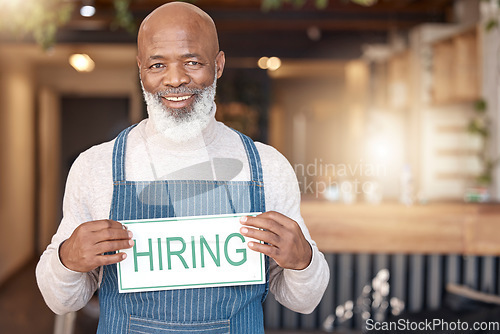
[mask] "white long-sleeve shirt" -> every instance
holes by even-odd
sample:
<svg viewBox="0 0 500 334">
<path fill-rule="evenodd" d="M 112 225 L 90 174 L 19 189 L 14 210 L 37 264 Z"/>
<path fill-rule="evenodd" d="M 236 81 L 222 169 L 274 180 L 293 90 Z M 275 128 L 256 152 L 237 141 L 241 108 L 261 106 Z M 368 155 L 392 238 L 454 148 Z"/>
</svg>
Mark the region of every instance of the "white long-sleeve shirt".
<svg viewBox="0 0 500 334">
<path fill-rule="evenodd" d="M 75 272 L 67 268 L 61 263 L 58 250 L 61 243 L 70 237 L 75 228 L 84 222 L 109 218 L 110 207 L 113 193 L 112 164 L 113 140 L 93 147 L 82 153 L 72 165 L 67 181 L 63 205 L 63 218 L 55 235 L 41 257 L 36 269 L 37 282 L 47 304 L 54 313 L 61 314 L 78 310 L 85 306 L 99 285 L 99 269 L 86 273 Z M 129 133 L 125 161 L 126 180 L 137 181 L 188 179 L 248 181 L 250 177 L 250 171 L 244 147 L 238 135 L 225 125 L 213 119 L 199 137 L 181 144 L 172 142 L 157 132 L 150 121 L 144 120 Z M 294 311 L 304 313 L 311 313 L 321 299 L 329 280 L 329 269 L 324 257 L 311 238 L 300 213 L 300 192 L 294 172 L 287 160 L 276 149 L 261 143 L 256 143 L 262 164 L 266 206 L 266 211 L 277 211 L 296 221 L 312 248 L 312 260 L 308 267 L 302 270 L 292 270 L 280 268 L 271 258 L 270 265 L 270 291 L 281 304 Z M 214 166 L 214 161 L 223 161 L 217 159 L 225 159 L 229 166 Z"/>
</svg>

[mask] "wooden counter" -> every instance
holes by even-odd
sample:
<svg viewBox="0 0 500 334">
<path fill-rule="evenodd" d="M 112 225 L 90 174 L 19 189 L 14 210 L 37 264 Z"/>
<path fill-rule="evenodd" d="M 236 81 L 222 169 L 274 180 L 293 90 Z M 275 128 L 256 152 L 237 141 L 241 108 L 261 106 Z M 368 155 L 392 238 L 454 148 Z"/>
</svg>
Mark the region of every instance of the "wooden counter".
<svg viewBox="0 0 500 334">
<path fill-rule="evenodd" d="M 437 203 L 423 205 L 405 206 L 401 204 L 391 203 L 377 205 L 361 204 L 346 205 L 327 202 L 313 201 L 304 201 L 301 205 L 302 214 L 312 236 L 321 251 L 331 253 L 387 253 L 441 254 L 494 255 L 500 255 L 500 204 Z"/>
</svg>

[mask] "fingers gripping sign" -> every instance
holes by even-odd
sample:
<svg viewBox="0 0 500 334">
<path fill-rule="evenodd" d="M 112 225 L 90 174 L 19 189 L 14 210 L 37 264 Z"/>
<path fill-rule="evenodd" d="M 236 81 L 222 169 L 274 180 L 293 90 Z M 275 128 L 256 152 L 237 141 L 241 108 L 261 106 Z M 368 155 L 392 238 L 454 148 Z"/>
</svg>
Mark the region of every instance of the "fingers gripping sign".
<svg viewBox="0 0 500 334">
<path fill-rule="evenodd" d="M 301 270 L 306 268 L 309 265 L 312 258 L 312 250 L 310 245 L 304 236 L 298 224 L 293 220 L 277 212 L 271 211 L 260 214 L 255 217 L 242 217 L 239 222 L 244 225 L 240 230 L 243 236 L 255 239 L 265 243 L 249 242 L 248 247 L 252 250 L 260 252 L 273 258 L 280 267 L 287 269 Z"/>
<path fill-rule="evenodd" d="M 131 248 L 134 243 L 132 239 L 132 232 L 128 231 L 121 223 L 111 220 L 97 220 L 83 223 L 73 231 L 72 235 L 61 244 L 59 252 L 62 264 L 73 271 L 84 272 L 88 272 L 100 266 L 120 262 L 126 258 L 126 254 L 121 252 L 116 254 L 104 255 L 107 252 L 114 252 L 123 249 Z"/>
</svg>

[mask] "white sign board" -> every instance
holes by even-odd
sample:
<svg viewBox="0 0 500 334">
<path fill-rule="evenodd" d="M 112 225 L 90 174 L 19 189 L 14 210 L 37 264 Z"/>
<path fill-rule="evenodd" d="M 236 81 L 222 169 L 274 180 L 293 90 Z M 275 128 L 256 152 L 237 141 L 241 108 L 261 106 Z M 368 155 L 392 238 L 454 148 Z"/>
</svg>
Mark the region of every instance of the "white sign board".
<svg viewBox="0 0 500 334">
<path fill-rule="evenodd" d="M 147 291 L 256 284 L 265 283 L 265 263 L 263 254 L 251 250 L 247 247 L 247 243 L 250 239 L 242 236 L 239 232 L 240 227 L 239 218 L 243 216 L 255 216 L 257 213 L 210 216 L 202 216 L 147 220 L 138 220 L 120 221 L 132 232 L 135 244 L 132 248 L 121 251 L 127 254 L 127 258 L 117 264 L 118 284 L 119 293 Z"/>
</svg>

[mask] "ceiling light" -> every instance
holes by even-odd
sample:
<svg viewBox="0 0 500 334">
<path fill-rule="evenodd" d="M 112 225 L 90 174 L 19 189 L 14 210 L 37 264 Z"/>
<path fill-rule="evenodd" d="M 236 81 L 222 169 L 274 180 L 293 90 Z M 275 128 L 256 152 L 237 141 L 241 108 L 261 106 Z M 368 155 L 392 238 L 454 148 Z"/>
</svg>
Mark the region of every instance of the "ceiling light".
<svg viewBox="0 0 500 334">
<path fill-rule="evenodd" d="M 258 64 L 259 68 L 263 69 L 267 69 L 268 67 L 268 62 L 269 58 L 267 57 L 262 57 L 258 60 Z"/>
<path fill-rule="evenodd" d="M 95 65 L 94 61 L 86 54 L 74 54 L 69 57 L 69 62 L 73 68 L 74 68 L 79 72 L 90 72 L 94 69 Z"/>
<path fill-rule="evenodd" d="M 262 69 L 267 69 L 271 71 L 274 71 L 281 67 L 281 62 L 280 58 L 276 57 L 261 57 L 258 61 L 258 67 Z"/>
<path fill-rule="evenodd" d="M 96 10 L 94 6 L 88 5 L 86 5 L 81 7 L 80 12 L 81 16 L 86 17 L 91 17 L 95 14 Z"/>
<path fill-rule="evenodd" d="M 274 71 L 280 68 L 281 66 L 281 62 L 280 58 L 276 57 L 271 57 L 267 62 L 267 67 L 270 71 Z"/>
</svg>

